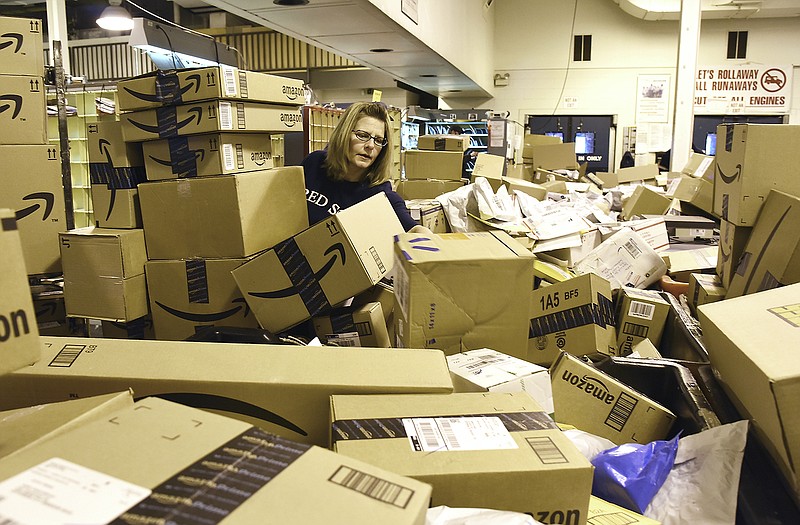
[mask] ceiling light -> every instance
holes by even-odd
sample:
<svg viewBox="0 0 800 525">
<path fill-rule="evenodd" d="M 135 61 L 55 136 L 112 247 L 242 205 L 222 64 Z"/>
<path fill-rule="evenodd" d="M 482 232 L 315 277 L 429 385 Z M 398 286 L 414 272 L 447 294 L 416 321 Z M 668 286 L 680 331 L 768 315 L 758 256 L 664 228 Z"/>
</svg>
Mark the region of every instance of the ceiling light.
<svg viewBox="0 0 800 525">
<path fill-rule="evenodd" d="M 392 52 L 395 50 L 388 48 L 374 48 L 369 50 L 369 51 L 375 53 L 385 53 Z"/>
<path fill-rule="evenodd" d="M 273 3 L 280 6 L 296 6 L 307 5 L 309 2 L 309 0 L 273 0 Z"/>
<path fill-rule="evenodd" d="M 436 78 L 439 76 L 435 74 L 420 74 L 419 77 L 424 78 Z"/>
<path fill-rule="evenodd" d="M 133 27 L 133 21 L 129 12 L 121 6 L 122 0 L 109 0 L 109 6 L 105 8 L 96 22 L 98 26 L 104 29 L 112 31 L 130 31 Z"/>
</svg>

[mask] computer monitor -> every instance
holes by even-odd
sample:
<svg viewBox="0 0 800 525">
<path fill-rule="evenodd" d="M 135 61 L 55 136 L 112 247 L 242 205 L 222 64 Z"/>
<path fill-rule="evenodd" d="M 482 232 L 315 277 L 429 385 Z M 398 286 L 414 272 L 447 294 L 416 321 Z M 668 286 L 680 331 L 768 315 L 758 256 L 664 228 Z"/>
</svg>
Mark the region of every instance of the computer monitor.
<svg viewBox="0 0 800 525">
<path fill-rule="evenodd" d="M 564 135 L 563 132 L 546 132 L 545 135 L 547 136 L 551 136 L 560 138 L 563 143 L 564 139 Z"/>
<path fill-rule="evenodd" d="M 575 135 L 575 154 L 593 154 L 594 152 L 595 132 L 577 132 Z"/>
<path fill-rule="evenodd" d="M 715 155 L 716 149 L 716 141 L 717 137 L 716 133 L 707 133 L 706 137 L 705 146 L 705 155 Z"/>
<path fill-rule="evenodd" d="M 407 122 L 405 121 L 401 123 L 401 148 L 404 150 L 413 149 L 417 149 L 418 145 L 419 131 L 420 127 L 418 123 Z"/>
</svg>

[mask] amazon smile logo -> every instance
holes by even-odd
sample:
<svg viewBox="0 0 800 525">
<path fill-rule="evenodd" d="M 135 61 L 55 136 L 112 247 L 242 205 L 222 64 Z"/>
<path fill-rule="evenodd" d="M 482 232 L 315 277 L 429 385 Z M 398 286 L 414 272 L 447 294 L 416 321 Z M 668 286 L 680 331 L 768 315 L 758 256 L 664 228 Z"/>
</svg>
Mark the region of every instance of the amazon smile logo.
<svg viewBox="0 0 800 525">
<path fill-rule="evenodd" d="M 155 157 L 151 155 L 147 155 L 151 160 L 158 164 L 169 167 L 172 167 L 176 164 L 171 160 L 166 160 Z M 203 162 L 205 155 L 205 150 L 202 148 L 195 150 L 188 150 L 193 155 L 196 162 Z M 177 163 L 178 164 L 185 162 L 181 157 Z"/>
<path fill-rule="evenodd" d="M 197 119 L 196 125 L 200 125 L 202 118 L 202 107 L 191 107 L 186 111 L 191 114 L 183 121 L 175 123 L 174 130 L 164 127 L 166 126 L 154 125 L 150 125 L 138 122 L 130 118 L 127 119 L 129 123 L 145 132 L 162 136 L 162 134 L 169 136 L 176 135 L 178 131 L 187 126 L 194 120 Z"/>
<path fill-rule="evenodd" d="M 735 171 L 732 175 L 726 175 L 722 170 L 718 162 L 716 165 L 716 172 L 720 179 L 727 184 L 732 184 L 741 174 L 742 165 L 737 163 Z"/>
<path fill-rule="evenodd" d="M 22 200 L 27 201 L 39 199 L 43 202 L 44 206 L 42 221 L 46 221 L 52 212 L 54 205 L 54 194 L 47 192 L 36 192 L 25 196 Z M 15 212 L 16 220 L 20 220 L 32 214 L 43 206 L 39 203 L 36 203 Z"/>
<path fill-rule="evenodd" d="M 188 312 L 176 309 L 168 306 L 158 301 L 154 301 L 156 305 L 172 316 L 195 323 L 214 323 L 230 317 L 236 314 L 244 308 L 244 317 L 248 317 L 249 310 L 243 298 L 238 298 L 231 301 L 234 303 L 239 302 L 243 304 L 224 311 L 204 314 Z"/>
<path fill-rule="evenodd" d="M 6 49 L 11 46 L 15 46 L 14 47 L 13 53 L 18 53 L 22 46 L 23 40 L 23 36 L 18 33 L 5 33 L 1 35 L 0 34 L 0 38 L 6 38 L 11 39 L 0 43 L 0 50 Z"/>
<path fill-rule="evenodd" d="M 335 243 L 328 248 L 324 253 L 325 256 L 332 254 L 331 257 L 322 268 L 313 274 L 314 281 L 318 282 L 327 275 L 339 259 L 341 259 L 341 264 L 344 268 L 346 262 L 345 249 L 342 243 Z M 280 290 L 265 292 L 248 292 L 248 295 L 259 298 L 272 299 L 289 297 L 298 293 L 300 293 L 295 285 Z"/>
<path fill-rule="evenodd" d="M 155 94 L 142 93 L 131 89 L 127 87 L 124 88 L 126 92 L 135 98 L 145 101 L 159 103 L 166 101 L 170 101 L 182 98 L 182 95 L 193 89 L 194 93 L 198 93 L 201 81 L 200 75 L 194 74 L 186 76 L 187 85 L 173 92 L 159 92 L 160 90 Z M 164 84 L 159 84 L 160 88 Z"/>
<path fill-rule="evenodd" d="M 0 96 L 0 115 L 8 110 L 13 106 L 13 111 L 11 117 L 12 120 L 17 118 L 22 108 L 23 101 L 22 96 L 13 94 L 8 94 Z"/>
</svg>

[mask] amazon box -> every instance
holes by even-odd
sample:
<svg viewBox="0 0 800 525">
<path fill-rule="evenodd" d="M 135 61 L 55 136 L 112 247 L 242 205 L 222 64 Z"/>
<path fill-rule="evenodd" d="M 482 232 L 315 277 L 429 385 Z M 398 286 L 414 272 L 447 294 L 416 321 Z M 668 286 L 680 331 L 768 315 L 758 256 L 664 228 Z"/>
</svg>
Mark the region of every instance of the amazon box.
<svg viewBox="0 0 800 525">
<path fill-rule="evenodd" d="M 739 226 L 721 219 L 719 229 L 719 241 L 716 272 L 720 279 L 722 286 L 726 288 L 730 286 L 731 279 L 736 270 L 738 262 L 744 252 L 753 227 Z"/>
<path fill-rule="evenodd" d="M 341 211 L 282 242 L 233 271 L 233 277 L 262 328 L 278 333 L 313 316 L 323 314 L 339 303 L 373 286 L 392 270 L 392 244 L 394 236 L 404 231 L 385 194 L 380 193 Z"/>
<path fill-rule="evenodd" d="M 36 294 L 33 302 L 39 334 L 43 335 L 65 336 L 74 335 L 72 323 L 67 319 L 63 295 L 63 289 L 56 292 L 44 292 Z"/>
<path fill-rule="evenodd" d="M 578 356 L 596 353 L 616 355 L 616 337 L 614 309 L 610 285 L 608 281 L 594 274 L 590 273 L 534 290 L 530 296 L 530 317 L 527 350 L 527 361 L 549 367 L 562 350 Z"/>
<path fill-rule="evenodd" d="M 555 409 L 555 421 L 571 425 L 579 429 L 608 439 L 618 445 L 629 443 L 645 444 L 655 440 L 665 439 L 676 417 L 671 411 L 612 377 L 566 352 L 562 352 L 552 365 L 550 371 Z"/>
<path fill-rule="evenodd" d="M 800 385 L 800 362 L 797 358 L 797 349 L 800 344 L 800 283 L 704 305 L 698 308 L 698 316 L 711 362 L 724 389 L 742 416 L 750 420 L 756 436 L 770 454 L 795 494 L 795 499 L 800 498 L 800 471 L 797 458 L 800 458 L 800 397 L 797 392 Z"/>
<path fill-rule="evenodd" d="M 0 375 L 33 363 L 39 358 L 39 337 L 30 289 L 28 283 L 17 224 L 14 212 L 7 209 L 0 209 L 0 249 L 3 255 L 0 259 L 0 287 L 3 291 L 0 295 Z"/>
<path fill-rule="evenodd" d="M 14 73 L 20 75 L 28 75 L 41 77 L 44 73 L 43 54 L 43 21 L 39 19 L 0 17 L 0 61 L 3 65 L 3 74 Z"/>
<path fill-rule="evenodd" d="M 546 187 L 525 180 L 506 177 L 502 177 L 502 182 L 507 188 L 510 195 L 517 191 L 524 193 L 540 201 L 546 200 L 548 191 Z"/>
<path fill-rule="evenodd" d="M 693 314 L 696 316 L 696 311 L 698 306 L 725 299 L 726 295 L 726 290 L 721 284 L 720 278 L 716 275 L 697 273 L 692 273 L 689 280 L 688 297 L 689 306 Z"/>
<path fill-rule="evenodd" d="M 770 190 L 776 190 L 800 196 L 800 179 L 796 165 L 788 152 L 800 147 L 800 125 L 732 124 L 720 124 L 717 128 L 718 145 L 715 158 L 714 201 L 713 210 L 716 215 L 738 226 L 754 226 L 760 210 Z"/>
<path fill-rule="evenodd" d="M 535 134 L 529 134 L 525 133 L 523 137 L 523 146 L 522 155 L 523 159 L 526 159 L 526 163 L 529 164 L 534 155 L 533 147 L 544 145 L 556 145 L 562 143 L 562 139 L 556 136 L 552 136 Z"/>
<path fill-rule="evenodd" d="M 212 99 L 225 99 L 278 104 L 294 106 L 302 106 L 305 102 L 305 88 L 302 80 L 239 69 L 226 66 L 174 70 L 161 70 L 117 82 L 117 103 L 120 112 L 165 106 L 177 105 Z"/>
<path fill-rule="evenodd" d="M 644 339 L 648 339 L 658 348 L 667 318 L 670 311 L 670 304 L 655 291 L 625 287 L 621 289 L 618 299 L 617 316 L 617 352 L 610 355 L 626 356 L 633 351 L 633 347 Z"/>
<path fill-rule="evenodd" d="M 382 308 L 380 302 L 374 302 L 359 306 L 353 306 L 336 308 L 326 315 L 312 318 L 314 329 L 316 334 L 324 344 L 340 346 L 346 346 L 390 348 L 391 344 Z"/>
<path fill-rule="evenodd" d="M 574 143 L 556 143 L 554 144 L 547 144 L 533 145 L 531 148 L 531 164 L 534 170 L 542 169 L 547 170 L 566 169 L 577 170 L 579 165 L 576 159 Z"/>
<path fill-rule="evenodd" d="M 175 106 L 168 106 L 122 114 L 120 118 L 123 125 L 123 135 L 126 141 L 133 142 L 161 139 L 166 139 L 189 135 L 230 131 L 243 132 L 269 132 L 278 133 L 304 131 L 301 108 L 246 102 L 239 102 L 223 100 L 215 100 Z"/>
<path fill-rule="evenodd" d="M 733 275 L 727 291 L 727 297 L 731 298 L 800 282 L 800 205 L 800 197 L 773 190 L 768 195 Z"/>
<path fill-rule="evenodd" d="M 96 163 L 110 166 L 114 168 L 132 167 L 143 168 L 145 164 L 142 149 L 142 144 L 127 142 L 123 139 L 121 122 L 116 120 L 101 120 L 87 124 L 86 130 L 89 165 Z"/>
<path fill-rule="evenodd" d="M 463 153 L 469 149 L 470 145 L 470 136 L 466 135 L 442 135 L 433 134 L 419 136 L 418 141 L 418 150 L 446 151 L 455 151 Z"/>
<path fill-rule="evenodd" d="M 0 107 L 5 110 L 0 112 L 0 144 L 28 144 L 43 145 L 47 144 L 47 136 L 45 90 L 42 73 L 38 76 L 0 75 Z M 3 42 L 12 44 L 3 34 L 0 38 L 0 47 Z M 10 72 L 3 62 L 3 72 Z"/>
<path fill-rule="evenodd" d="M 247 257 L 275 245 L 308 227 L 307 208 L 305 200 L 305 185 L 302 167 L 297 166 L 220 176 L 168 180 L 144 183 L 138 186 L 149 259 L 230 258 Z"/>
<path fill-rule="evenodd" d="M 86 227 L 59 233 L 64 275 L 64 294 L 67 316 L 120 321 L 129 321 L 146 315 L 148 311 L 144 266 L 147 259 L 144 242 L 144 235 L 141 229 L 120 230 Z"/>
<path fill-rule="evenodd" d="M 58 516 L 69 515 L 68 523 L 225 523 L 236 525 L 257 523 L 266 515 L 277 523 L 312 523 L 359 524 L 424 525 L 431 489 L 429 485 L 392 473 L 351 458 L 341 457 L 327 450 L 288 440 L 235 420 L 157 398 L 145 398 L 104 418 L 97 418 L 2 460 L 0 467 L 4 501 L 4 517 L 21 524 L 30 515 L 53 516 L 53 502 L 22 496 L 42 484 L 58 492 Z"/>
<path fill-rule="evenodd" d="M 592 482 L 592 466 L 535 401 L 525 392 L 505 393 L 486 392 L 445 395 L 336 395 L 331 397 L 332 445 L 334 451 L 433 485 L 432 506 L 487 508 L 527 513 L 543 523 L 585 524 Z"/>
<path fill-rule="evenodd" d="M 484 348 L 472 350 L 447 356 L 447 360 L 455 392 L 527 392 L 547 413 L 552 414 L 553 410 L 552 393 L 548 369 L 531 363 L 493 350 Z"/>
<path fill-rule="evenodd" d="M 665 214 L 672 202 L 670 198 L 644 185 L 638 185 L 634 190 L 631 196 L 624 202 L 622 210 L 622 216 L 627 219 L 631 219 L 639 215 L 661 215 Z"/>
<path fill-rule="evenodd" d="M 180 137 L 171 139 L 150 141 L 142 143 L 148 180 L 156 180 L 217 175 L 268 169 L 276 166 L 272 150 L 272 142 L 268 134 L 247 134 L 222 133 Z"/>
<path fill-rule="evenodd" d="M 616 177 L 617 183 L 641 182 L 647 180 L 652 180 L 654 181 L 659 174 L 658 166 L 655 164 L 650 164 L 646 165 L 625 168 L 621 168 L 615 173 Z"/>
<path fill-rule="evenodd" d="M 693 205 L 702 210 L 713 215 L 713 184 L 704 179 L 681 175 L 682 176 L 673 179 L 669 184 L 666 191 L 666 196 Z"/>
<path fill-rule="evenodd" d="M 213 326 L 226 326 L 250 328 L 258 328 L 258 322 L 248 308 L 230 272 L 250 259 L 246 258 L 224 259 L 151 260 L 146 263 L 147 286 L 156 337 L 161 340 L 183 340 L 195 334 L 198 329 Z"/>
<path fill-rule="evenodd" d="M 478 348 L 490 348 L 523 359 L 527 357 L 526 345 L 529 297 L 533 284 L 533 255 L 504 231 L 439 234 L 427 237 L 409 233 L 397 236 L 394 248 L 395 282 L 395 319 L 396 347 L 439 348 L 447 355 Z"/>
<path fill-rule="evenodd" d="M 61 271 L 61 261 L 57 234 L 66 230 L 66 216 L 63 190 L 61 180 L 60 148 L 56 146 L 34 145 L 0 145 L 0 157 L 3 161 L 7 176 L 0 177 L 0 207 L 13 209 L 16 214 L 27 274 L 42 274 L 57 273 Z"/>
<path fill-rule="evenodd" d="M 449 228 L 449 224 L 446 219 L 442 205 L 437 201 L 433 199 L 414 199 L 406 202 L 406 205 L 412 217 L 419 224 L 429 229 L 434 233 L 446 233 Z"/>
<path fill-rule="evenodd" d="M 430 350 L 405 350 L 372 348 L 302 347 L 280 345 L 213 343 L 86 338 L 51 338 L 42 338 L 42 359 L 36 364 L 0 378 L 0 406 L 3 410 L 97 395 L 132 388 L 138 397 L 155 395 L 238 418 L 288 438 L 327 447 L 329 436 L 328 428 L 329 396 L 333 394 L 376 393 L 451 393 L 452 384 L 442 352 Z"/>
<path fill-rule="evenodd" d="M 427 179 L 448 180 L 460 181 L 462 174 L 462 166 L 463 156 L 462 152 L 456 151 L 437 151 L 415 150 L 406 150 L 404 153 L 405 178 L 411 180 Z"/>
<path fill-rule="evenodd" d="M 456 190 L 464 185 L 461 179 L 457 180 L 435 180 L 431 179 L 421 180 L 416 179 L 412 180 L 402 180 L 398 182 L 395 189 L 400 196 L 406 200 L 429 199 L 434 199 L 440 195 Z"/>
</svg>

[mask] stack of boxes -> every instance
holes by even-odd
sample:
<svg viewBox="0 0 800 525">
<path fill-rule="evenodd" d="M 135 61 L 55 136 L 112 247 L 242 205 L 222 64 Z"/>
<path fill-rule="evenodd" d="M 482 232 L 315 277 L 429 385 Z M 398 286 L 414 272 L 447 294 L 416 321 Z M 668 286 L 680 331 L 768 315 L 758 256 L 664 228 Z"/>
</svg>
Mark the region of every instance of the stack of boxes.
<svg viewBox="0 0 800 525">
<path fill-rule="evenodd" d="M 419 137 L 418 150 L 406 150 L 403 155 L 404 179 L 397 183 L 396 191 L 406 200 L 421 199 L 432 199 L 439 195 L 452 191 L 463 185 L 462 179 L 463 158 L 464 152 L 469 148 L 470 136 L 452 135 L 424 135 Z"/>
<path fill-rule="evenodd" d="M 0 74 L 0 155 L 3 159 L 5 176 L 0 179 L 0 207 L 15 210 L 28 274 L 32 275 L 60 273 L 61 265 L 58 243 L 58 233 L 66 228 L 64 193 L 62 186 L 60 149 L 57 144 L 48 144 L 46 116 L 46 97 L 44 81 L 42 24 L 40 20 L 0 17 L 0 35 L 10 43 L 0 46 L 0 61 L 4 65 Z"/>
</svg>

